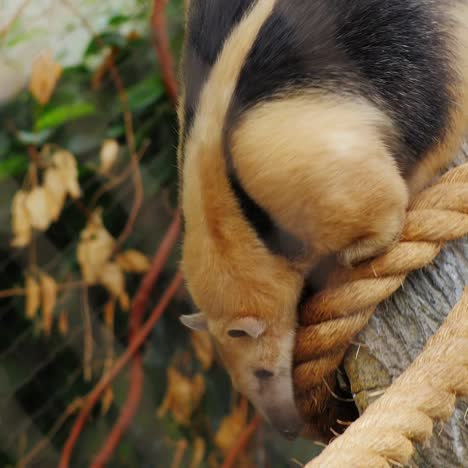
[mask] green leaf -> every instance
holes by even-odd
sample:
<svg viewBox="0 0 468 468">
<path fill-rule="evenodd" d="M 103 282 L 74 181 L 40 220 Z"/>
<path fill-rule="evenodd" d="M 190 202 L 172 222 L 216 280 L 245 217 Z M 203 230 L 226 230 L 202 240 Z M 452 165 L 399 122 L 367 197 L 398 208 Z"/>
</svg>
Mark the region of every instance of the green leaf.
<svg viewBox="0 0 468 468">
<path fill-rule="evenodd" d="M 9 153 L 12 143 L 10 138 L 7 134 L 3 133 L 0 133 L 0 158 L 5 157 Z"/>
<path fill-rule="evenodd" d="M 91 40 L 85 52 L 85 56 L 93 55 L 100 52 L 102 50 L 101 43 L 107 46 L 116 47 L 120 49 L 125 47 L 127 45 L 127 41 L 125 37 L 120 34 L 113 32 L 104 32 L 95 39 Z"/>
<path fill-rule="evenodd" d="M 112 26 L 119 26 L 124 23 L 129 21 L 131 18 L 130 16 L 126 15 L 122 15 L 118 14 L 110 18 L 108 24 Z"/>
<path fill-rule="evenodd" d="M 0 180 L 3 180 L 9 177 L 15 176 L 25 172 L 28 166 L 28 157 L 23 154 L 14 154 L 16 155 L 9 156 L 6 160 L 0 161 Z"/>
<path fill-rule="evenodd" d="M 116 124 L 116 125 L 111 126 L 107 132 L 107 137 L 110 138 L 118 138 L 124 135 L 125 133 L 125 129 L 124 125 L 120 124 Z"/>
<path fill-rule="evenodd" d="M 73 120 L 94 114 L 96 111 L 94 104 L 87 102 L 82 102 L 64 106 L 56 107 L 43 113 L 36 122 L 35 129 L 39 131 L 50 128 L 55 128 L 69 121 Z"/>
<path fill-rule="evenodd" d="M 45 30 L 38 28 L 32 28 L 26 31 L 22 31 L 10 36 L 7 41 L 5 45 L 9 48 L 11 48 L 21 43 L 25 42 L 30 41 L 39 35 L 44 34 Z"/>
<path fill-rule="evenodd" d="M 41 145 L 45 143 L 53 133 L 53 129 L 48 129 L 38 132 L 19 131 L 15 134 L 20 142 L 26 145 Z"/>
<path fill-rule="evenodd" d="M 131 110 L 134 111 L 142 109 L 152 104 L 162 96 L 164 92 L 163 84 L 160 78 L 156 76 L 150 77 L 136 84 L 128 89 L 127 92 L 129 105 Z"/>
</svg>

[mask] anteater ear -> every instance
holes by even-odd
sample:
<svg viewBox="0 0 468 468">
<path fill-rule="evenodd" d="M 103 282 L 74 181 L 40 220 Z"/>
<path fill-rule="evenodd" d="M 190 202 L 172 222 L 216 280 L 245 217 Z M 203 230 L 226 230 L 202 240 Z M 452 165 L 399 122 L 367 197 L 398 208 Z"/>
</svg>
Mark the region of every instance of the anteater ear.
<svg viewBox="0 0 468 468">
<path fill-rule="evenodd" d="M 193 330 L 199 331 L 203 331 L 208 329 L 206 317 L 204 313 L 195 313 L 197 314 L 184 315 L 180 316 L 180 321 L 187 327 Z"/>
<path fill-rule="evenodd" d="M 259 338 L 266 330 L 266 323 L 263 321 L 254 317 L 244 317 L 233 321 L 229 324 L 229 328 L 228 333 L 231 337 L 236 337 L 249 336 L 255 339 Z"/>
</svg>

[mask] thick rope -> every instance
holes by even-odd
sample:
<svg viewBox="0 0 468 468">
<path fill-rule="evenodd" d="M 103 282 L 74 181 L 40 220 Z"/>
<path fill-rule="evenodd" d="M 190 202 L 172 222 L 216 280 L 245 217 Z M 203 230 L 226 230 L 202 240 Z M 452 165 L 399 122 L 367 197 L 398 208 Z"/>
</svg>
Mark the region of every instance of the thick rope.
<svg viewBox="0 0 468 468">
<path fill-rule="evenodd" d="M 316 458 L 306 465 L 306 468 L 322 467 L 331 468 L 379 468 L 389 467 L 396 464 L 407 465 L 414 452 L 413 442 L 425 442 L 432 434 L 434 420 L 447 420 L 453 412 L 457 396 L 468 396 L 468 288 L 466 288 L 462 299 L 450 314 L 439 330 L 427 343 L 425 349 L 403 374 L 390 386 L 386 393 L 368 407 L 362 416 L 347 429 L 344 434 L 337 438 Z"/>
<path fill-rule="evenodd" d="M 313 296 L 300 311 L 300 325 L 296 339 L 294 381 L 297 404 L 308 425 L 305 435 L 326 438 L 332 435 L 328 429 L 335 422 L 334 407 L 329 404 L 335 380 L 335 373 L 353 337 L 362 330 L 380 302 L 386 299 L 400 288 L 408 274 L 431 263 L 439 253 L 444 243 L 468 235 L 468 162 L 446 173 L 434 185 L 417 196 L 408 211 L 406 221 L 401 240 L 390 252 L 353 270 L 337 272 L 324 290 Z"/>
</svg>

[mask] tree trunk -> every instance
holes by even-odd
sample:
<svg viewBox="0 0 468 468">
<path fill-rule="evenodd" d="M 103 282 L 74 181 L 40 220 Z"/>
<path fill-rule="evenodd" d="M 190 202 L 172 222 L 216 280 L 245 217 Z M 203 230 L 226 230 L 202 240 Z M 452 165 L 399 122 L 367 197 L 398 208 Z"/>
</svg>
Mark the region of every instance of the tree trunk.
<svg viewBox="0 0 468 468">
<path fill-rule="evenodd" d="M 422 350 L 426 342 L 436 331 L 452 308 L 459 300 L 465 287 L 468 283 L 468 238 L 455 242 L 448 243 L 432 265 L 410 275 L 401 289 L 388 300 L 381 304 L 367 326 L 355 341 L 360 344 L 353 345 L 348 352 L 345 361 L 345 366 L 360 413 L 397 377 L 403 372 Z M 438 423 L 434 426 L 434 434 L 429 444 L 423 447 L 418 446 L 411 466 L 417 466 L 421 468 L 468 468 L 468 400 L 458 401 L 457 408 L 450 421 L 444 424 Z M 468 149 L 465 145 L 457 162 L 468 161 Z"/>
</svg>

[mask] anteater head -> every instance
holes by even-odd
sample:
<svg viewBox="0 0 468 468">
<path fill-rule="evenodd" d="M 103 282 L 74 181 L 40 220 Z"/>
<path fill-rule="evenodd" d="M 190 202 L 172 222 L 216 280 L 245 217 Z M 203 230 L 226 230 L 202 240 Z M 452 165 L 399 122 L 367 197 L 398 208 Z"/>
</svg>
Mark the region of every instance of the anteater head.
<svg viewBox="0 0 468 468">
<path fill-rule="evenodd" d="M 282 259 L 271 255 L 260 245 L 251 248 L 241 241 L 235 251 L 243 256 L 236 262 L 229 258 L 235 253 L 230 249 L 225 260 L 218 250 L 208 248 L 210 240 L 196 240 L 186 233 L 183 254 L 183 268 L 188 288 L 195 303 L 202 312 L 181 317 L 181 322 L 193 330 L 208 330 L 213 338 L 217 350 L 230 376 L 235 389 L 247 397 L 262 415 L 279 431 L 286 437 L 293 438 L 301 431 L 301 420 L 295 405 L 292 378 L 293 352 L 295 337 L 297 301 L 302 287 L 302 277 Z"/>
</svg>

